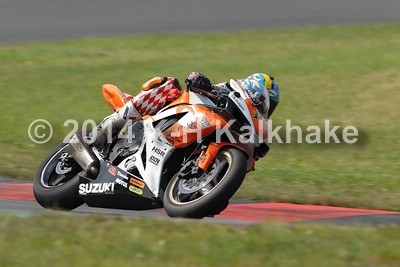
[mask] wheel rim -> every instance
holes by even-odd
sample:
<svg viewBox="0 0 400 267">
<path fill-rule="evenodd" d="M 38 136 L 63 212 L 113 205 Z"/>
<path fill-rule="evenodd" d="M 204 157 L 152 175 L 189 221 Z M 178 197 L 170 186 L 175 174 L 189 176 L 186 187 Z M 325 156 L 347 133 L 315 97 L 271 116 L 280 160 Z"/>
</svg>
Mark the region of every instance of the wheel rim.
<svg viewBox="0 0 400 267">
<path fill-rule="evenodd" d="M 169 192 L 169 198 L 174 204 L 179 205 L 184 205 L 192 203 L 197 201 L 203 198 L 215 189 L 224 179 L 226 175 L 231 167 L 232 159 L 231 155 L 225 151 L 218 154 L 216 158 L 209 167 L 208 171 L 201 174 L 197 174 L 198 177 L 187 177 L 194 174 L 187 174 L 178 173 L 172 181 L 172 188 Z"/>
<path fill-rule="evenodd" d="M 41 185 L 47 188 L 52 188 L 61 186 L 79 174 L 83 170 L 68 153 L 67 150 L 68 144 L 66 144 L 58 150 L 48 161 L 44 167 L 41 173 L 40 181 Z"/>
</svg>

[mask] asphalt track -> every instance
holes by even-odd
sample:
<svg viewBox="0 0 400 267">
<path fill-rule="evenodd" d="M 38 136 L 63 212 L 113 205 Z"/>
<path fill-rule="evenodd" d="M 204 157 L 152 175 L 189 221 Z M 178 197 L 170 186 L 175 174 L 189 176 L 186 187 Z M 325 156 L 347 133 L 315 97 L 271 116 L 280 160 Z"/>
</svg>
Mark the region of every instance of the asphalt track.
<svg viewBox="0 0 400 267">
<path fill-rule="evenodd" d="M 191 32 L 211 32 L 321 25 L 377 23 L 400 23 L 400 0 L 394 0 L 224 0 L 200 0 L 196 1 L 182 0 L 84 0 L 0 0 L 0 44 L 33 41 L 61 40 L 74 38 L 146 34 L 161 34 Z M 400 224 L 400 213 L 384 211 L 279 203 L 233 201 L 224 212 L 214 218 L 206 218 L 205 221 L 234 224 L 248 224 L 264 221 L 275 221 L 291 223 L 314 222 L 326 222 L 340 224 L 354 223 L 359 224 L 385 224 L 389 223 Z M 45 210 L 34 201 L 31 183 L 0 177 L 0 213 L 7 213 L 21 215 L 44 212 Z M 148 211 L 131 211 L 91 208 L 84 205 L 74 210 L 75 214 L 86 214 L 97 213 L 114 215 L 167 217 L 162 210 Z"/>
<path fill-rule="evenodd" d="M 217 223 L 222 223 L 243 225 L 266 221 L 271 222 L 297 223 L 306 222 L 321 222 L 340 224 L 367 224 L 371 225 L 388 224 L 400 224 L 400 213 L 380 210 L 371 210 L 348 208 L 322 206 L 310 205 L 302 205 L 286 203 L 260 202 L 239 201 L 235 200 L 220 214 L 213 218 L 205 218 L 204 221 L 209 221 Z M 46 212 L 35 200 L 32 191 L 32 184 L 29 182 L 23 182 L 16 180 L 4 178 L 0 178 L 0 213 L 23 215 Z M 165 212 L 161 209 L 146 211 L 131 211 L 111 209 L 93 208 L 83 205 L 72 212 L 78 214 L 91 214 L 98 213 L 108 215 L 119 215 L 137 217 L 150 217 L 167 218 Z"/>
<path fill-rule="evenodd" d="M 94 36 L 103 36 L 136 34 L 225 31 L 234 31 L 250 29 L 290 27 L 329 24 L 400 23 L 400 0 L 394 0 L 195 0 L 88 0 L 0 0 L 0 43 L 11 43 L 29 41 L 56 40 Z"/>
</svg>

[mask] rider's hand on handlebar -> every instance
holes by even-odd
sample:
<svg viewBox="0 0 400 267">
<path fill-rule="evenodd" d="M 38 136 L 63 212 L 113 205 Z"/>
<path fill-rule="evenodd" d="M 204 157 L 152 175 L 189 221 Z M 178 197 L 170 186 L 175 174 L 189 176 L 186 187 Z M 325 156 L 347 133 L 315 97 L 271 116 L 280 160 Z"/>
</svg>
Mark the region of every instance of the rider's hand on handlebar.
<svg viewBox="0 0 400 267">
<path fill-rule="evenodd" d="M 208 92 L 212 92 L 213 88 L 213 86 L 210 80 L 204 75 L 200 73 L 196 72 L 191 72 L 185 81 L 186 84 L 188 89 L 199 89 Z"/>
</svg>

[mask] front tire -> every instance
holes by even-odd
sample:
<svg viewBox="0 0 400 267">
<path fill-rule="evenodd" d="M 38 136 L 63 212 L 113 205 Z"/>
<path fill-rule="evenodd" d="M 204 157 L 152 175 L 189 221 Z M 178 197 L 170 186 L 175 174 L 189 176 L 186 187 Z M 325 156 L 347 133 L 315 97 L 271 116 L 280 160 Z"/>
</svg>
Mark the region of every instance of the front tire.
<svg viewBox="0 0 400 267">
<path fill-rule="evenodd" d="M 39 204 L 45 208 L 48 208 L 60 210 L 71 210 L 76 208 L 84 203 L 83 199 L 78 195 L 79 179 L 79 175 L 83 170 L 67 152 L 68 144 L 60 144 L 43 160 L 34 177 L 33 184 L 33 191 L 35 198 Z"/>
<path fill-rule="evenodd" d="M 164 207 L 168 215 L 172 217 L 201 218 L 217 214 L 220 209 L 227 204 L 229 200 L 239 188 L 243 181 L 246 174 L 247 160 L 243 152 L 235 148 L 224 148 L 220 150 L 210 166 L 207 172 L 192 174 L 190 170 L 195 166 L 193 161 L 192 166 L 187 164 L 172 178 L 167 187 L 164 194 L 163 201 Z"/>
</svg>

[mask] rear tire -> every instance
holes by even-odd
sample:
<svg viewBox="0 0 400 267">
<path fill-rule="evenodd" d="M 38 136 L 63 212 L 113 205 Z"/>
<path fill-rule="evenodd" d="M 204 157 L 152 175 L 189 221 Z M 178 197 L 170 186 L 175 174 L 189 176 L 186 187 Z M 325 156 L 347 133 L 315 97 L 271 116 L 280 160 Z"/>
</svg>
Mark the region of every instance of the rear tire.
<svg viewBox="0 0 400 267">
<path fill-rule="evenodd" d="M 33 191 L 35 198 L 39 204 L 45 208 L 48 208 L 60 210 L 71 210 L 76 208 L 84 203 L 83 199 L 78 194 L 79 180 L 79 176 L 82 171 L 81 167 L 70 157 L 68 158 L 67 148 L 69 144 L 60 144 L 43 160 L 34 177 L 33 184 Z M 68 165 L 62 163 L 61 157 L 67 157 L 69 162 Z"/>
<path fill-rule="evenodd" d="M 172 178 L 167 187 L 164 194 L 163 201 L 164 207 L 168 215 L 172 217 L 201 218 L 217 214 L 221 211 L 221 207 L 226 207 L 229 200 L 239 188 L 243 181 L 246 174 L 247 166 L 247 160 L 243 152 L 235 148 L 224 148 L 220 150 L 210 166 L 207 173 L 200 174 L 191 174 L 188 170 L 193 166 L 185 166 Z"/>
</svg>

